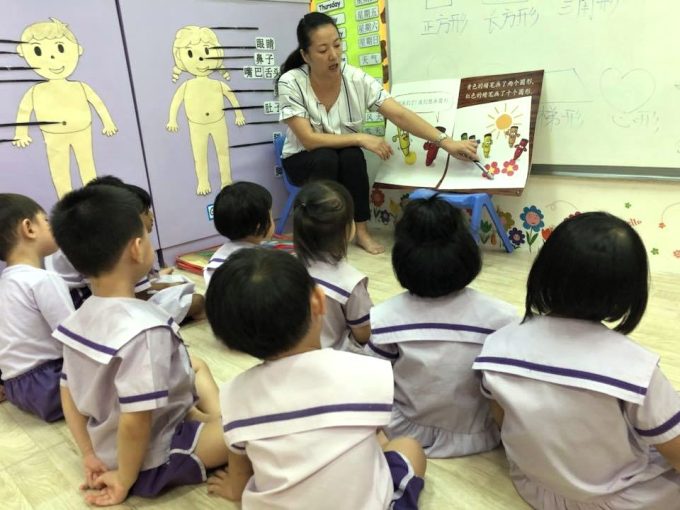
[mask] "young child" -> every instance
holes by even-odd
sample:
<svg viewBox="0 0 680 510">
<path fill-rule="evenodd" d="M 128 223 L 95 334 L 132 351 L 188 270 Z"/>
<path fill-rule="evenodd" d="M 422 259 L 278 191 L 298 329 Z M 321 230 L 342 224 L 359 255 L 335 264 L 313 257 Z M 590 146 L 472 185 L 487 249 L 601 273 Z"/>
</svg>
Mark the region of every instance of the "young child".
<svg viewBox="0 0 680 510">
<path fill-rule="evenodd" d="M 306 266 L 310 274 L 323 289 L 328 300 L 321 342 L 322 347 L 361 352 L 370 335 L 370 312 L 372 304 L 367 288 L 368 278 L 346 261 L 347 248 L 355 233 L 353 206 L 352 199 L 345 187 L 337 182 L 320 180 L 307 183 L 297 195 L 294 205 L 294 245 L 297 254 Z"/>
<path fill-rule="evenodd" d="M 208 491 L 233 500 L 242 500 L 242 508 L 313 509 L 359 509 L 372 510 L 417 508 L 418 495 L 422 489 L 426 462 L 421 447 L 411 438 L 401 438 L 387 443 L 381 448 L 376 430 L 388 423 L 393 400 L 393 380 L 389 362 L 330 349 L 319 349 L 326 300 L 323 291 L 316 285 L 301 262 L 289 254 L 260 248 L 235 252 L 216 272 L 206 295 L 206 311 L 214 334 L 230 348 L 262 359 L 263 363 L 246 371 L 220 388 L 225 440 L 229 448 L 229 471 L 219 471 L 209 479 Z"/>
<path fill-rule="evenodd" d="M 51 336 L 53 330 L 72 313 L 74 309 L 66 286 L 58 275 L 42 269 L 43 258 L 57 249 L 46 214 L 40 206 L 30 198 L 16 194 L 2 193 L 0 197 L 0 259 L 6 262 L 7 266 L 0 275 L 0 372 L 5 384 L 6 398 L 16 406 L 49 422 L 63 418 L 59 392 L 59 379 L 62 367 L 62 347 Z"/>
<path fill-rule="evenodd" d="M 194 292 L 196 286 L 186 278 L 179 275 L 172 275 L 172 268 L 166 268 L 158 270 L 152 268 L 149 274 L 144 276 L 135 286 L 135 293 L 138 298 L 153 302 L 170 313 L 178 324 L 188 318 L 200 320 L 204 318 L 204 297 L 200 294 Z M 60 249 L 45 259 L 46 268 L 60 274 L 70 289 L 70 293 L 77 310 L 92 293 L 86 277 L 76 270 Z M 91 180 L 86 186 L 109 185 L 128 190 L 138 197 L 140 215 L 148 233 L 152 233 L 154 221 L 151 196 L 147 191 L 138 186 L 126 183 L 114 176 L 108 175 Z"/>
<path fill-rule="evenodd" d="M 413 200 L 405 207 L 402 219 L 396 225 L 392 261 L 395 274 L 405 292 L 382 303 L 372 310 L 372 334 L 366 351 L 392 362 L 395 380 L 395 400 L 390 424 L 385 430 L 386 436 L 408 435 L 420 440 L 428 457 L 437 458 L 474 454 L 495 448 L 499 442 L 499 431 L 490 414 L 489 405 L 480 390 L 480 376 L 470 368 L 487 335 L 517 319 L 513 306 L 467 287 L 479 273 L 482 264 L 480 250 L 470 232 L 462 211 L 434 195 L 427 199 Z"/>
<path fill-rule="evenodd" d="M 261 185 L 252 182 L 240 181 L 224 187 L 217 196 L 214 203 L 214 221 L 216 229 L 227 240 L 212 256 L 203 273 L 207 288 L 214 271 L 235 251 L 242 248 L 251 248 L 258 245 L 273 235 L 274 229 L 274 223 L 271 210 L 272 206 L 272 197 L 269 191 Z"/>
<path fill-rule="evenodd" d="M 502 425 L 502 438 L 510 465 L 510 473 L 517 491 L 532 507 L 540 509 L 613 509 L 680 510 L 680 396 L 658 367 L 659 356 L 637 345 L 626 336 L 640 323 L 648 300 L 648 262 L 645 248 L 637 232 L 624 221 L 601 211 L 568 218 L 554 230 L 535 260 L 528 277 L 525 318 L 522 324 L 509 326 L 489 336 L 473 368 L 483 371 L 483 388 L 494 402 L 495 416 Z M 619 323 L 611 330 L 602 321 Z"/>
<path fill-rule="evenodd" d="M 227 458 L 219 418 L 219 397 L 217 388 L 206 365 L 198 360 L 191 360 L 179 335 L 179 327 L 169 314 L 154 304 L 135 298 L 134 284 L 151 269 L 154 257 L 151 241 L 139 215 L 138 200 L 131 192 L 114 186 L 89 186 L 68 194 L 53 208 L 52 221 L 56 241 L 77 270 L 88 277 L 94 294 L 53 333 L 63 346 L 62 402 L 67 423 L 82 454 L 86 476 L 87 502 L 99 505 L 111 505 L 121 503 L 128 494 L 151 497 L 172 486 L 201 483 L 205 478 L 205 469 L 225 464 Z"/>
</svg>

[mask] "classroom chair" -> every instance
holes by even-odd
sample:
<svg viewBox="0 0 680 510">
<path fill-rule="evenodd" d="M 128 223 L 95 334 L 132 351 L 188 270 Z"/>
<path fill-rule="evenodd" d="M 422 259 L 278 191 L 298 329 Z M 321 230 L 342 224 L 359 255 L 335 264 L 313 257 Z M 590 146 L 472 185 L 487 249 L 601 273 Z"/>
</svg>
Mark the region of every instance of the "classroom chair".
<svg viewBox="0 0 680 510">
<path fill-rule="evenodd" d="M 437 193 L 444 200 L 459 208 L 471 210 L 470 231 L 479 244 L 479 231 L 482 213 L 482 209 L 485 208 L 490 217 L 507 252 L 511 253 L 514 248 L 494 207 L 489 194 L 485 193 L 472 193 L 468 194 L 448 193 L 442 193 L 435 190 L 427 189 L 417 189 L 410 194 L 409 199 L 426 199 Z"/>
<path fill-rule="evenodd" d="M 276 162 L 276 166 L 281 172 L 285 188 L 288 193 L 288 197 L 276 223 L 275 233 L 279 235 L 283 233 L 286 223 L 296 197 L 301 188 L 292 184 L 288 179 L 282 163 L 282 153 L 285 140 L 285 136 L 277 136 L 274 140 L 274 146 Z"/>
</svg>

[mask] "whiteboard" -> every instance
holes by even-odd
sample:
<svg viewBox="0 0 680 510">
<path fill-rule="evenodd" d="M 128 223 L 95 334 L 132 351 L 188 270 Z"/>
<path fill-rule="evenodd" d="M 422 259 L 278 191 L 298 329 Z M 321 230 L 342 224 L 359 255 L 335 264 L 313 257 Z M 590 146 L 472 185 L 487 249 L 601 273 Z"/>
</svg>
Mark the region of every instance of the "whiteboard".
<svg viewBox="0 0 680 510">
<path fill-rule="evenodd" d="M 541 103 L 536 128 L 533 159 L 534 166 L 577 172 L 680 177 L 680 36 L 677 25 L 680 14 L 680 2 L 668 0 L 503 0 L 388 0 L 389 53 L 391 78 L 395 83 L 545 69 Z"/>
</svg>

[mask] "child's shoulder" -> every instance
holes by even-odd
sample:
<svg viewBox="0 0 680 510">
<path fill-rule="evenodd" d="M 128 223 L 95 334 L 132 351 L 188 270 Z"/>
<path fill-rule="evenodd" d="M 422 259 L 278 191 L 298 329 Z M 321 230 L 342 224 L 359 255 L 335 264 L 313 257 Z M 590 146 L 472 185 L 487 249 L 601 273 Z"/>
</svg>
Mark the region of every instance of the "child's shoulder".
<svg viewBox="0 0 680 510">
<path fill-rule="evenodd" d="M 2 272 L 1 279 L 23 283 L 27 285 L 34 285 L 42 281 L 55 279 L 61 281 L 60 277 L 55 273 L 39 268 L 25 264 L 16 264 L 5 268 Z"/>
</svg>

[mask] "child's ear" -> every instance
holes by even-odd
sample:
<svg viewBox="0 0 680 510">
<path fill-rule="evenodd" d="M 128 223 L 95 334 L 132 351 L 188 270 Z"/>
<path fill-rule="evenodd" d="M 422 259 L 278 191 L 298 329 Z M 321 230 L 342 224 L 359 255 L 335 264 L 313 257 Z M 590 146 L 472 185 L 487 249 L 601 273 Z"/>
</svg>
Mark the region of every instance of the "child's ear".
<svg viewBox="0 0 680 510">
<path fill-rule="evenodd" d="M 129 246 L 130 256 L 134 262 L 138 263 L 142 263 L 144 260 L 144 252 L 142 244 L 143 238 L 141 237 L 136 237 L 130 241 Z"/>
<path fill-rule="evenodd" d="M 310 307 L 312 316 L 320 316 L 325 315 L 326 311 L 326 298 L 325 294 L 323 290 L 319 285 L 315 285 L 310 297 Z"/>
<path fill-rule="evenodd" d="M 20 222 L 19 227 L 19 233 L 21 237 L 31 239 L 36 239 L 36 231 L 34 227 L 33 223 L 30 218 L 25 218 Z"/>
</svg>

